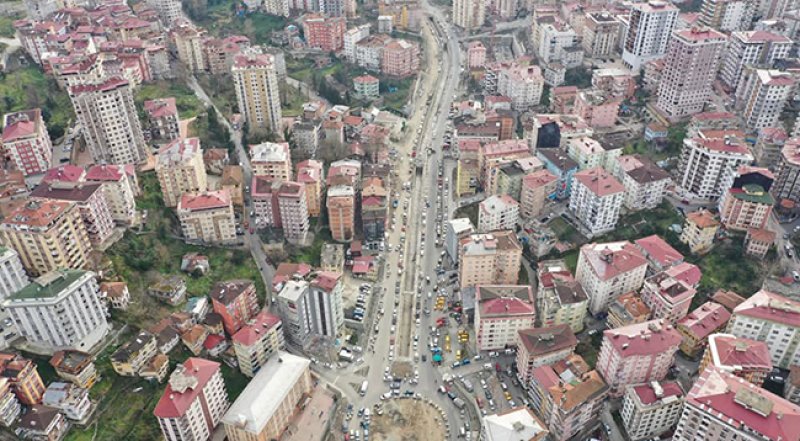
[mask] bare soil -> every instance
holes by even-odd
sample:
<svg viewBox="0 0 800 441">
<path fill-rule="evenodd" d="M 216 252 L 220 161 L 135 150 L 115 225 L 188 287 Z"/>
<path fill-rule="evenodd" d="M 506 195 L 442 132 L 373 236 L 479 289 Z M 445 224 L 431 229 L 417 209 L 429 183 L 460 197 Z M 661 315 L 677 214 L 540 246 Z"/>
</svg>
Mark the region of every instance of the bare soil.
<svg viewBox="0 0 800 441">
<path fill-rule="evenodd" d="M 395 399 L 384 402 L 384 415 L 375 416 L 371 431 L 376 441 L 445 441 L 445 430 L 441 415 L 436 408 L 424 401 L 411 399 Z"/>
</svg>

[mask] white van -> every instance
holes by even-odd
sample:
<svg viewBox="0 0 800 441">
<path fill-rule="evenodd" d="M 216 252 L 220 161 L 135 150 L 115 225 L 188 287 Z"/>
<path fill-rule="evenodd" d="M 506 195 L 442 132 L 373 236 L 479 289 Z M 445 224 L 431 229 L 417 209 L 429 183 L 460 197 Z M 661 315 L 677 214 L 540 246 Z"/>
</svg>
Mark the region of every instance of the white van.
<svg viewBox="0 0 800 441">
<path fill-rule="evenodd" d="M 364 380 L 362 384 L 359 392 L 360 396 L 364 397 L 366 393 L 368 388 L 368 381 Z"/>
</svg>

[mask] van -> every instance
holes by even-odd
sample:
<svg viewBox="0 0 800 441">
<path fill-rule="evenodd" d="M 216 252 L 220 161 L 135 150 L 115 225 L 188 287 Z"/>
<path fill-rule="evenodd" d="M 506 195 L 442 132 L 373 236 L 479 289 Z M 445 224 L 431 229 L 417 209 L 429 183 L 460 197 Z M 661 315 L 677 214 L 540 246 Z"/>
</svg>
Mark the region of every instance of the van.
<svg viewBox="0 0 800 441">
<path fill-rule="evenodd" d="M 366 393 L 368 388 L 368 381 L 364 380 L 359 391 L 360 396 L 364 397 Z M 365 415 L 368 410 L 369 409 L 365 410 Z"/>
</svg>

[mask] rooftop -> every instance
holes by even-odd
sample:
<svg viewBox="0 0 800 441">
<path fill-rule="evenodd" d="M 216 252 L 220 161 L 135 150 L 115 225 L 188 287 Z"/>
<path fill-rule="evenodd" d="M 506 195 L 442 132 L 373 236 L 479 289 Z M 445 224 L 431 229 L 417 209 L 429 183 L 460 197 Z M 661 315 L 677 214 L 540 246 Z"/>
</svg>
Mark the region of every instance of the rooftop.
<svg viewBox="0 0 800 441">
<path fill-rule="evenodd" d="M 600 167 L 595 168 L 581 171 L 574 174 L 574 179 L 578 181 L 590 191 L 599 197 L 603 197 L 625 192 L 625 187 L 616 179 L 612 176 L 604 169 Z"/>
<path fill-rule="evenodd" d="M 196 211 L 216 209 L 223 208 L 231 206 L 230 193 L 224 189 L 223 190 L 194 193 L 184 193 L 181 197 L 178 208 L 179 212 L 183 210 Z"/>
<path fill-rule="evenodd" d="M 666 404 L 676 401 L 685 395 L 680 385 L 675 381 L 665 381 L 663 382 L 654 382 L 632 386 L 629 386 L 635 395 L 642 404 L 649 405 L 656 403 L 661 403 Z"/>
<path fill-rule="evenodd" d="M 746 300 L 734 309 L 734 316 L 740 315 L 781 324 L 796 328 L 800 327 L 800 302 L 795 301 L 766 290 L 762 289 Z"/>
<path fill-rule="evenodd" d="M 653 320 L 603 331 L 604 337 L 603 345 L 609 344 L 624 357 L 637 356 L 649 356 L 670 351 L 676 351 L 682 339 L 681 335 L 670 325 L 665 323 L 661 320 Z"/>
<path fill-rule="evenodd" d="M 539 328 L 532 328 L 518 331 L 519 340 L 525 348 L 529 356 L 536 356 L 575 347 L 578 343 L 576 338 L 569 325 L 565 324 L 554 325 L 554 326 Z"/>
<path fill-rule="evenodd" d="M 498 414 L 488 415 L 483 418 L 484 429 L 488 437 L 487 441 L 507 441 L 511 440 L 538 441 L 545 440 L 549 433 L 546 427 L 535 415 L 532 410 L 522 407 L 517 407 Z"/>
<path fill-rule="evenodd" d="M 768 346 L 763 342 L 744 338 L 740 338 L 730 334 L 717 333 L 708 336 L 708 345 L 706 351 L 711 353 L 711 363 L 715 366 L 728 372 L 760 370 L 767 372 L 771 371 L 773 366 Z"/>
<path fill-rule="evenodd" d="M 677 322 L 676 326 L 681 327 L 689 332 L 700 340 L 702 340 L 712 333 L 718 330 L 727 323 L 731 315 L 721 304 L 708 301 Z"/>
<path fill-rule="evenodd" d="M 168 383 L 153 413 L 157 418 L 175 418 L 183 416 L 201 393 L 206 385 L 216 373 L 220 372 L 220 363 L 200 358 L 191 357 L 182 364 L 177 366 L 170 376 Z"/>
<path fill-rule="evenodd" d="M 38 300 L 54 298 L 58 296 L 71 285 L 80 279 L 92 277 L 92 274 L 82 270 L 78 270 L 64 269 L 47 273 L 35 279 L 29 284 L 8 298 L 11 302 L 34 300 Z"/>
<path fill-rule="evenodd" d="M 649 259 L 653 260 L 663 267 L 675 265 L 683 261 L 684 256 L 667 243 L 664 239 L 657 235 L 652 235 L 636 240 L 635 243 Z"/>
<path fill-rule="evenodd" d="M 647 261 L 644 256 L 635 245 L 627 241 L 620 241 L 600 244 L 596 243 L 587 244 L 582 246 L 580 251 L 579 262 L 585 259 L 592 269 L 595 275 L 602 280 L 607 280 L 616 277 L 621 274 L 634 270 L 647 265 Z"/>
<path fill-rule="evenodd" d="M 515 285 L 485 285 L 476 287 L 476 301 L 480 310 L 480 314 L 482 318 L 491 317 L 499 317 L 523 315 L 535 315 L 534 298 L 533 290 L 531 286 Z"/>
<path fill-rule="evenodd" d="M 717 228 L 720 224 L 715 215 L 709 211 L 704 209 L 701 209 L 690 213 L 686 215 L 687 222 L 693 223 L 699 228 L 703 229 L 710 228 Z"/>
</svg>

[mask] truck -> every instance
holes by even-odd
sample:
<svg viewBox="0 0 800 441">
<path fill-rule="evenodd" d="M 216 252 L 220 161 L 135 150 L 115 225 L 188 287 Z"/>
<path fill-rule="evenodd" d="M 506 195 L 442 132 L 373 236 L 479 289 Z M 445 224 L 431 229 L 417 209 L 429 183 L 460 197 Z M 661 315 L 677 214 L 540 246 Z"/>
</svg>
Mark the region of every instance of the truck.
<svg viewBox="0 0 800 441">
<path fill-rule="evenodd" d="M 461 398 L 457 397 L 452 401 L 457 408 L 462 409 L 465 407 L 465 403 Z"/>
<path fill-rule="evenodd" d="M 359 391 L 360 396 L 364 397 L 366 393 L 368 388 L 368 382 L 367 380 L 363 381 L 363 382 Z"/>
</svg>

